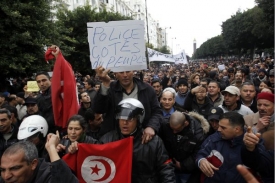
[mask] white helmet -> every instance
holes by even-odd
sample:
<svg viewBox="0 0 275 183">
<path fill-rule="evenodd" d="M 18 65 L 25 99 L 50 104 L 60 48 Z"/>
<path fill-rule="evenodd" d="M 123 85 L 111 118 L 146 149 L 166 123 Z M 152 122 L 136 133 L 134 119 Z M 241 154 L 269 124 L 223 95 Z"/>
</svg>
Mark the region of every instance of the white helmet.
<svg viewBox="0 0 275 183">
<path fill-rule="evenodd" d="M 142 123 L 144 119 L 145 115 L 144 107 L 142 103 L 138 100 L 133 98 L 127 98 L 125 99 L 124 99 L 118 104 L 116 114 L 116 119 L 127 119 L 125 120 L 135 117 L 139 117 L 139 122 Z"/>
<path fill-rule="evenodd" d="M 48 126 L 47 122 L 42 116 L 38 115 L 32 115 L 24 119 L 19 128 L 17 136 L 18 140 L 22 140 L 32 136 L 33 135 L 39 132 L 44 135 L 42 136 L 45 137 L 46 137 L 48 130 Z"/>
</svg>

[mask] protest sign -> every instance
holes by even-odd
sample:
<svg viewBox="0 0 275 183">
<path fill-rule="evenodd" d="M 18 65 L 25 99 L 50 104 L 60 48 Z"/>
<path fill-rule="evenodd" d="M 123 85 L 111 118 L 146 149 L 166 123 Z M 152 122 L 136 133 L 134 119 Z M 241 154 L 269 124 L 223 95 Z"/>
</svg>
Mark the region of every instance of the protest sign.
<svg viewBox="0 0 275 183">
<path fill-rule="evenodd" d="M 88 39 L 90 52 L 90 59 L 93 70 L 99 66 L 110 69 L 115 72 L 137 70 L 147 69 L 145 51 L 144 28 L 144 21 L 134 20 L 130 20 L 128 21 L 114 21 L 106 23 L 104 22 L 87 22 L 88 35 Z"/>
<path fill-rule="evenodd" d="M 28 81 L 27 84 L 27 91 L 31 92 L 35 92 L 39 91 L 39 88 L 36 81 Z"/>
<path fill-rule="evenodd" d="M 149 62 L 155 61 L 170 62 L 177 64 L 183 63 L 181 64 L 187 64 L 188 62 L 187 63 L 187 58 L 184 50 L 183 50 L 178 54 L 174 55 L 170 54 L 164 54 L 162 53 L 149 48 L 147 48 L 148 52 Z"/>
</svg>

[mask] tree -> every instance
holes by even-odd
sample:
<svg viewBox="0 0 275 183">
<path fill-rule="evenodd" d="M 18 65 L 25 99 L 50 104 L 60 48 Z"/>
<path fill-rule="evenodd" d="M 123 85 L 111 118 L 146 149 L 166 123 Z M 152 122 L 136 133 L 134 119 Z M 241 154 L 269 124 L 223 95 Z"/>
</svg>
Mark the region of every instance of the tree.
<svg viewBox="0 0 275 183">
<path fill-rule="evenodd" d="M 40 0 L 17 1 L 3 0 L 0 3 L 0 51 L 1 49 L 0 55 L 1 59 L 0 66 L 0 71 L 2 75 L 17 75 L 21 73 L 30 73 L 35 72 L 38 70 L 46 70 L 50 68 L 44 60 L 44 52 L 43 47 L 52 42 L 51 37 L 52 31 L 51 10 L 50 1 Z"/>
<path fill-rule="evenodd" d="M 97 12 L 89 5 L 85 5 L 87 6 L 79 7 L 72 11 L 65 9 L 60 9 L 57 14 L 58 22 L 57 20 L 56 25 L 60 35 L 62 35 L 59 39 L 60 46 L 63 51 L 66 58 L 72 65 L 75 70 L 80 71 L 84 73 L 92 73 L 91 67 L 89 47 L 88 41 L 87 22 L 105 22 L 121 20 L 129 20 L 132 18 L 123 16 L 118 13 L 111 12 L 107 12 L 105 9 L 101 12 Z"/>
<path fill-rule="evenodd" d="M 220 34 L 219 36 L 214 37 L 208 40 L 201 45 L 200 48 L 198 48 L 193 56 L 194 59 L 202 58 L 211 57 L 211 58 L 223 55 L 227 54 L 226 53 L 225 45 L 223 39 L 223 38 Z"/>
</svg>

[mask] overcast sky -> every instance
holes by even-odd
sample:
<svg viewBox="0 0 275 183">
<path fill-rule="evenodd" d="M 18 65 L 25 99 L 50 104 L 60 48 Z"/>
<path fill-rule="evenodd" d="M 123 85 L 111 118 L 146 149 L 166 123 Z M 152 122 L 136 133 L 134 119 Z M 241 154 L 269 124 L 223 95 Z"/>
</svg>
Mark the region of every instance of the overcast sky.
<svg viewBox="0 0 275 183">
<path fill-rule="evenodd" d="M 221 24 L 228 19 L 239 9 L 243 11 L 254 7 L 255 5 L 254 0 L 147 0 L 148 11 L 154 19 L 159 21 L 161 27 L 171 27 L 171 29 L 167 29 L 168 37 L 168 44 L 172 49 L 172 41 L 173 45 L 174 54 L 178 53 L 180 49 L 184 49 L 186 53 L 191 57 L 193 53 L 193 40 L 196 39 L 197 44 L 197 48 L 204 42 L 211 38 L 221 34 Z"/>
</svg>

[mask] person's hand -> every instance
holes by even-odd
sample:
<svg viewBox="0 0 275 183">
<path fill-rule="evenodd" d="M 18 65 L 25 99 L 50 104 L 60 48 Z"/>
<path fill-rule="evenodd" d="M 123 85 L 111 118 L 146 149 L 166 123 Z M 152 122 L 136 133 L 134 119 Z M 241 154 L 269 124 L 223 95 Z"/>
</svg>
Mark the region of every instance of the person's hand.
<svg viewBox="0 0 275 183">
<path fill-rule="evenodd" d="M 204 91 L 204 88 L 200 86 L 197 86 L 191 90 L 191 93 L 194 94 L 199 93 Z"/>
<path fill-rule="evenodd" d="M 57 152 L 60 152 L 65 150 L 66 148 L 67 147 L 61 144 L 58 144 L 56 147 Z"/>
<path fill-rule="evenodd" d="M 58 55 L 59 55 L 60 51 L 59 47 L 55 45 L 51 45 L 53 46 L 50 46 L 51 51 L 52 50 L 51 54 L 52 52 L 52 55 L 54 55 L 56 59 Z"/>
<path fill-rule="evenodd" d="M 202 172 L 208 177 L 212 177 L 214 174 L 214 170 L 216 170 L 216 171 L 220 169 L 218 168 L 213 165 L 206 159 L 202 159 L 200 162 L 199 167 Z"/>
<path fill-rule="evenodd" d="M 181 168 L 180 162 L 178 161 L 174 158 L 173 160 L 175 168 L 180 170 Z"/>
<path fill-rule="evenodd" d="M 143 132 L 142 140 L 142 144 L 147 143 L 151 140 L 152 140 L 152 139 L 155 134 L 155 132 L 153 128 L 149 127 L 147 127 Z"/>
<path fill-rule="evenodd" d="M 101 66 L 100 66 L 95 69 L 96 73 L 96 77 L 97 75 L 101 81 L 102 80 L 103 85 L 107 87 L 109 87 L 111 79 L 110 78 L 108 75 L 108 73 L 110 70 L 111 69 L 104 70 L 106 69 Z"/>
<path fill-rule="evenodd" d="M 56 149 L 57 145 L 58 145 L 60 140 L 60 136 L 58 131 L 56 131 L 56 134 L 51 133 L 47 135 L 47 140 L 45 146 L 47 150 L 50 150 L 52 148 Z"/>
<path fill-rule="evenodd" d="M 78 149 L 78 142 L 76 141 L 74 142 L 68 147 L 68 151 L 70 154 L 74 154 Z"/>
<path fill-rule="evenodd" d="M 269 116 L 265 116 L 261 118 L 259 118 L 259 120 L 256 126 L 257 131 L 259 131 L 263 129 L 268 126 L 269 126 L 270 122 L 270 118 L 272 117 Z"/>
<path fill-rule="evenodd" d="M 254 150 L 256 145 L 259 141 L 260 134 L 259 133 L 255 134 L 252 131 L 252 130 L 250 126 L 247 129 L 247 131 L 244 135 L 243 141 L 245 145 L 247 150 L 252 151 Z"/>
<path fill-rule="evenodd" d="M 247 183 L 259 183 L 257 179 L 247 170 L 247 168 L 241 165 L 237 165 L 237 169 L 242 176 L 245 180 Z"/>
</svg>

